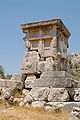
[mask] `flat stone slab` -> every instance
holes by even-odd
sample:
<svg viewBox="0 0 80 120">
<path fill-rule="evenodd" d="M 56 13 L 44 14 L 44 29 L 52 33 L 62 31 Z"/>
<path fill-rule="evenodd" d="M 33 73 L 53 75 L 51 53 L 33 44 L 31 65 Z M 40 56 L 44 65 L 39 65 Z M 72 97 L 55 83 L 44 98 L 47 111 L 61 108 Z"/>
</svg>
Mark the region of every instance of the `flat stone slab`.
<svg viewBox="0 0 80 120">
<path fill-rule="evenodd" d="M 70 74 L 65 71 L 46 71 L 48 72 L 44 72 L 41 76 L 41 78 L 51 78 L 49 77 L 54 78 L 68 78 L 66 77 L 71 78 L 75 79 L 75 77 L 74 76 Z"/>
<path fill-rule="evenodd" d="M 33 88 L 34 87 L 51 87 L 51 86 L 55 88 L 59 88 L 72 87 L 77 87 L 77 82 L 75 82 L 75 77 L 64 71 L 48 71 L 50 72 L 45 72 L 41 75 L 40 79 L 36 79 L 34 82 Z"/>
<path fill-rule="evenodd" d="M 0 79 L 0 87 L 4 87 L 9 88 L 17 87 L 18 89 L 22 89 L 23 85 L 23 82 L 15 80 L 2 79 Z"/>
<path fill-rule="evenodd" d="M 57 108 L 62 110 L 63 111 L 71 112 L 73 109 L 73 107 L 78 107 L 79 109 L 80 105 L 80 102 L 48 102 L 44 105 L 47 106 L 51 106 L 53 110 L 54 109 L 58 109 Z"/>
<path fill-rule="evenodd" d="M 34 83 L 33 87 L 52 87 L 50 86 L 57 88 L 63 88 L 68 87 L 72 87 L 72 84 L 73 80 L 69 78 L 41 78 L 43 79 L 35 80 Z"/>
</svg>

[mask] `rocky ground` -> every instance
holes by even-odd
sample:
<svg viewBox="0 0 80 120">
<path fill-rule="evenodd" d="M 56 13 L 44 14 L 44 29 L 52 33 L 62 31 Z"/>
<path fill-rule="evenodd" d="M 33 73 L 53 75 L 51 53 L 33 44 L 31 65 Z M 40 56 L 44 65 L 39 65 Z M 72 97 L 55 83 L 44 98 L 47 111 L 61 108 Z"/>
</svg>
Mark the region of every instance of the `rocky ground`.
<svg viewBox="0 0 80 120">
<path fill-rule="evenodd" d="M 66 112 L 62 112 L 58 110 L 53 111 L 49 111 L 39 107 L 36 108 L 26 107 L 10 106 L 8 107 L 4 106 L 6 105 L 0 104 L 0 120 L 69 120 L 69 113 Z"/>
<path fill-rule="evenodd" d="M 0 120 L 42 120 L 40 119 L 45 120 L 45 119 L 48 120 L 68 120 L 70 116 L 70 114 L 69 113 L 65 111 L 66 112 L 62 112 L 64 111 L 57 108 L 54 111 L 51 106 L 52 105 L 47 106 L 43 108 L 43 101 L 41 103 L 39 100 L 37 104 L 36 101 L 34 102 L 33 107 L 29 106 L 30 102 L 29 104 L 26 103 L 26 99 L 25 99 L 27 95 L 29 92 L 29 90 L 23 89 L 22 91 L 18 90 L 14 92 L 15 91 L 9 91 L 12 89 L 6 88 L 1 88 L 0 104 Z M 10 94 L 12 95 L 10 98 Z M 57 107 L 57 102 L 56 105 Z M 42 107 L 40 107 L 41 105 Z M 37 106 L 39 107 L 36 107 Z"/>
<path fill-rule="evenodd" d="M 36 101 L 32 102 L 32 105 L 29 100 L 29 102 L 27 102 L 27 98 L 26 98 L 29 92 L 29 90 L 23 89 L 21 92 L 20 90 L 12 91 L 14 93 L 13 95 L 12 94 L 9 88 L 3 88 L 1 89 L 0 104 L 0 120 L 42 120 L 40 119 L 45 120 L 45 119 L 47 120 L 73 120 L 73 119 L 72 117 L 75 116 L 75 118 L 80 118 L 80 107 L 79 109 L 80 104 L 79 102 L 75 103 L 76 102 L 49 102 L 44 105 L 45 103 L 44 101 Z M 75 106 L 74 110 L 72 110 L 73 106 Z M 72 115 L 71 119 L 70 118 L 71 114 Z M 78 119 L 74 119 L 75 120 L 80 120 Z M 12 97 L 11 95 L 10 97 L 10 95 L 11 93 Z M 42 107 L 44 106 L 44 108 Z"/>
</svg>

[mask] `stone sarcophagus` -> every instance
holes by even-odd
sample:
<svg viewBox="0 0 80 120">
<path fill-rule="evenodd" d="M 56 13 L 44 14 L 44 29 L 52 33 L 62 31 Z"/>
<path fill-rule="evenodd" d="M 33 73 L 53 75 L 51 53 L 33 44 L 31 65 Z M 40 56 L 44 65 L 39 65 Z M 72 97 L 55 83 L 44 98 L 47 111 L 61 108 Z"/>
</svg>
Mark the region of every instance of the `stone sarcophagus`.
<svg viewBox="0 0 80 120">
<path fill-rule="evenodd" d="M 22 67 L 21 71 L 24 79 L 26 82 L 27 83 L 36 79 L 40 78 L 41 74 L 48 71 L 66 71 L 67 69 L 67 53 L 68 43 L 68 39 L 70 35 L 70 33 L 63 23 L 61 19 L 53 19 L 49 20 L 43 21 L 29 23 L 25 24 L 22 24 L 22 29 L 24 34 L 25 32 L 25 37 L 23 38 L 25 42 L 26 48 L 28 49 L 24 56 Z"/>
</svg>

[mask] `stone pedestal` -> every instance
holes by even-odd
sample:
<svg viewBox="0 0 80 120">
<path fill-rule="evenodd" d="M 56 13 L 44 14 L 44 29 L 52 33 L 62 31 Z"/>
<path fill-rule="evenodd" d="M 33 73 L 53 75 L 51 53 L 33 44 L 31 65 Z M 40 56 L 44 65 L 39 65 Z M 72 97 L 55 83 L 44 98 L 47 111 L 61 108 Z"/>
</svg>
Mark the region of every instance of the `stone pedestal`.
<svg viewBox="0 0 80 120">
<path fill-rule="evenodd" d="M 26 99 L 27 103 L 30 103 L 30 105 L 38 104 L 42 105 L 46 104 L 50 102 L 63 102 L 74 101 L 74 97 L 75 91 L 74 93 L 74 88 L 77 88 L 78 84 L 76 80 L 75 81 L 75 77 L 66 72 L 67 70 L 67 56 L 68 40 L 70 33 L 66 27 L 61 20 L 62 19 L 51 19 L 53 20 L 48 20 L 30 23 L 24 24 L 22 24 L 22 29 L 24 34 L 25 33 L 26 35 L 24 39 L 24 40 L 26 43 L 26 47 L 28 48 L 28 52 L 26 52 L 24 56 L 23 63 L 21 71 L 23 76 L 24 76 L 25 87 L 28 88 L 32 89 L 31 90 L 28 94 L 25 99 Z"/>
<path fill-rule="evenodd" d="M 65 102 L 74 101 L 74 95 L 75 93 L 74 88 L 78 88 L 77 87 L 78 82 L 76 80 L 75 82 L 75 77 L 64 71 L 49 71 L 47 72 L 47 71 L 45 72 L 41 75 L 39 79 L 35 79 L 34 82 L 33 87 L 29 94 L 27 95 L 26 99 L 32 101 L 32 102 L 37 101 L 52 102 Z"/>
<path fill-rule="evenodd" d="M 66 27 L 63 23 L 61 19 L 51 19 L 53 20 L 48 20 L 36 22 L 24 24 L 22 24 L 22 28 L 23 32 L 24 33 L 26 34 L 25 38 L 23 38 L 26 44 L 27 50 L 28 48 L 28 52 L 26 52 L 24 56 L 21 70 L 22 76 L 26 76 L 21 80 L 25 81 L 26 87 L 27 89 L 27 85 L 32 87 L 32 85 L 28 85 L 32 83 L 30 82 L 33 81 L 34 83 L 33 77 L 30 81 L 28 80 L 27 76 L 32 75 L 32 78 L 34 74 L 37 77 L 35 78 L 36 80 L 38 76 L 42 75 L 44 72 L 49 71 L 66 71 L 67 69 L 67 67 L 65 67 L 65 61 L 67 61 L 67 53 L 68 43 L 68 39 L 70 35 L 70 33 Z M 47 77 L 45 81 L 43 80 L 44 78 L 42 80 L 43 84 L 44 84 L 46 80 L 46 82 L 51 81 L 52 78 L 48 79 Z M 55 81 L 58 79 L 56 78 L 54 81 Z M 60 80 L 62 81 L 61 77 Z M 35 83 L 37 84 L 36 81 Z M 52 82 L 51 84 L 53 84 Z M 26 79 L 27 78 L 27 81 Z"/>
</svg>

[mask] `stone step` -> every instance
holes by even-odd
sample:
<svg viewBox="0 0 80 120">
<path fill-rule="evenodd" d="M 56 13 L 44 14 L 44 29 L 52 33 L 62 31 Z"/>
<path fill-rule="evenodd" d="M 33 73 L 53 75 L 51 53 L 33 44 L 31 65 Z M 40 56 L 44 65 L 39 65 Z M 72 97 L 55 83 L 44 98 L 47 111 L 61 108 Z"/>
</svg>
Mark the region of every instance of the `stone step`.
<svg viewBox="0 0 80 120">
<path fill-rule="evenodd" d="M 18 89 L 22 89 L 23 87 L 23 82 L 16 80 L 14 80 L 10 79 L 12 80 L 4 79 L 0 79 L 0 87 L 10 88 L 17 87 Z"/>
<path fill-rule="evenodd" d="M 59 88 L 72 87 L 74 84 L 74 80 L 71 78 L 53 78 L 49 77 L 51 78 L 42 78 L 34 80 L 33 88 L 34 87 L 51 87 L 51 86 L 55 88 Z"/>
</svg>

